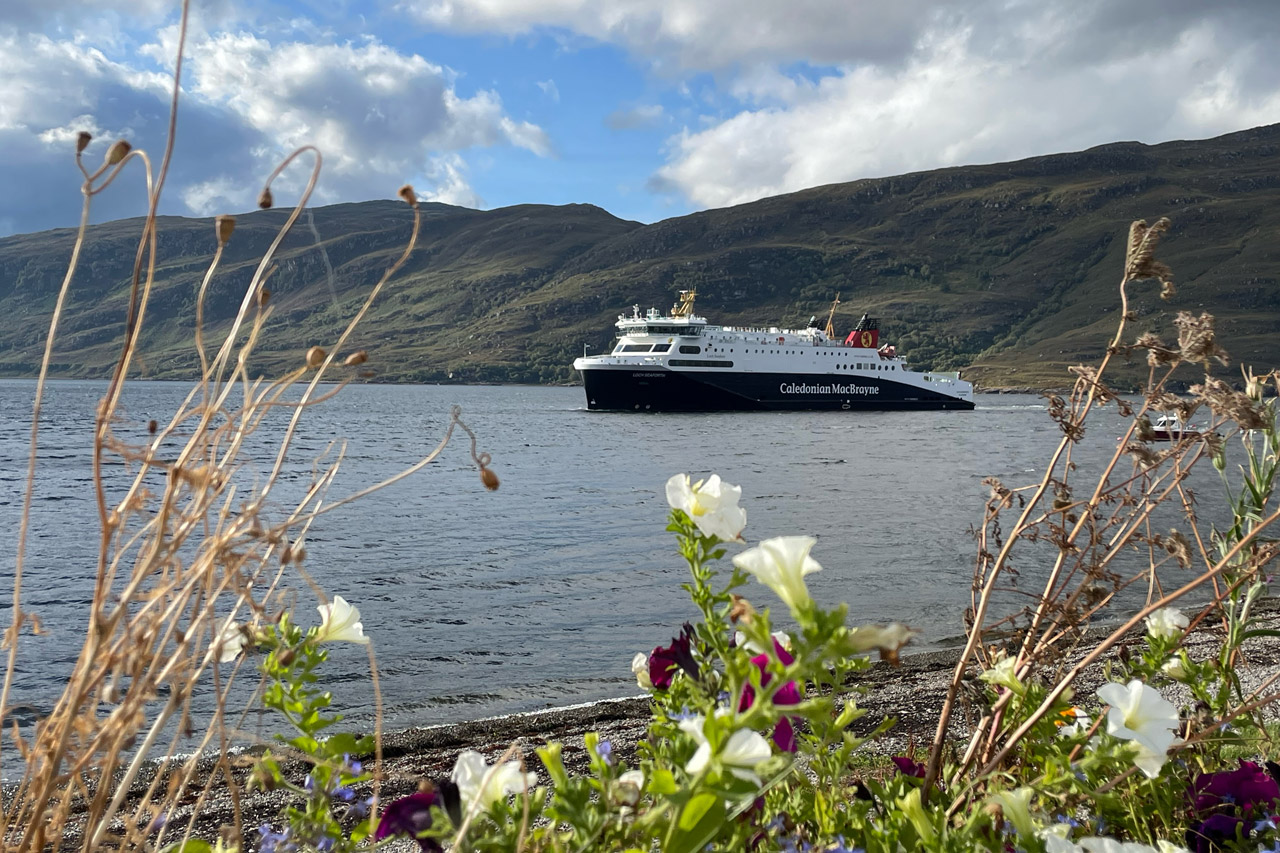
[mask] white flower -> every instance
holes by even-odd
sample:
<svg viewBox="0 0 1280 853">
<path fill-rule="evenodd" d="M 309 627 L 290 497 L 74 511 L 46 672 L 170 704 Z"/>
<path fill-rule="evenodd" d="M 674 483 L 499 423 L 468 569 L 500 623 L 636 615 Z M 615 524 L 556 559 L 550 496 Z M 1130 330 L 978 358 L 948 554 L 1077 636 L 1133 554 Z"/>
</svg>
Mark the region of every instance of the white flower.
<svg viewBox="0 0 1280 853">
<path fill-rule="evenodd" d="M 521 773 L 519 761 L 509 761 L 491 768 L 479 752 L 468 750 L 460 754 L 452 771 L 451 778 L 458 787 L 464 811 L 469 812 L 476 802 L 480 811 L 486 811 L 495 803 L 509 794 L 526 791 L 536 783 L 536 773 Z"/>
<path fill-rule="evenodd" d="M 1020 694 L 1025 691 L 1025 686 L 1016 673 L 1018 660 L 1016 656 L 1004 655 L 990 669 L 986 670 L 979 675 L 979 679 L 989 683 L 1006 687 L 1015 693 Z"/>
<path fill-rule="evenodd" d="M 1162 672 L 1174 679 L 1180 681 L 1185 681 L 1188 675 L 1181 656 L 1174 656 L 1163 664 L 1161 667 Z"/>
<path fill-rule="evenodd" d="M 1168 750 L 1176 740 L 1175 733 L 1180 725 L 1177 709 L 1158 692 L 1138 679 L 1133 679 L 1126 685 L 1114 682 L 1102 686 L 1098 691 L 1099 698 L 1111 706 L 1107 713 L 1107 733 L 1114 737 L 1135 742 L 1137 751 L 1134 764 L 1150 778 L 1156 778 L 1166 760 Z"/>
<path fill-rule="evenodd" d="M 649 673 L 649 663 L 648 656 L 642 652 L 638 652 L 633 658 L 631 664 L 631 669 L 640 688 L 647 690 L 653 688 Z"/>
<path fill-rule="evenodd" d="M 1160 839 L 1155 847 L 1137 842 L 1122 842 L 1115 839 L 1103 837 L 1087 837 L 1080 840 L 1078 849 L 1088 853 L 1188 853 L 1187 849 Z"/>
<path fill-rule="evenodd" d="M 321 617 L 321 624 L 314 637 L 315 643 L 338 642 L 350 642 L 360 644 L 368 644 L 371 639 L 364 634 L 359 611 L 341 596 L 334 596 L 331 604 L 319 605 L 317 609 Z"/>
<path fill-rule="evenodd" d="M 755 766 L 771 757 L 772 750 L 767 741 L 757 732 L 747 729 L 737 729 L 725 742 L 716 758 L 733 776 L 756 785 L 761 785 L 760 777 L 752 770 Z M 685 766 L 686 772 L 692 775 L 699 773 L 708 765 L 712 757 L 712 750 L 703 730 L 705 719 L 701 716 L 693 716 L 678 722 L 679 727 L 699 743 L 698 749 Z"/>
<path fill-rule="evenodd" d="M 1060 713 L 1058 734 L 1062 737 L 1074 737 L 1087 732 L 1092 725 L 1092 719 L 1078 707 L 1073 706 Z"/>
<path fill-rule="evenodd" d="M 811 600 L 804 579 L 805 575 L 821 570 L 820 564 L 808 555 L 816 541 L 813 537 L 803 536 L 770 538 L 732 558 L 734 565 L 755 576 L 758 581 L 768 586 L 796 613 Z"/>
<path fill-rule="evenodd" d="M 217 643 L 219 649 L 218 658 L 219 663 L 228 663 L 235 660 L 241 653 L 246 643 L 246 636 L 239 624 L 230 623 L 224 627 L 219 636 Z"/>
<path fill-rule="evenodd" d="M 742 648 L 756 655 L 767 654 L 770 650 L 766 650 L 757 643 L 748 639 L 745 633 L 741 631 L 735 631 L 735 643 L 737 647 Z M 790 651 L 792 642 L 788 633 L 781 631 L 774 631 L 771 636 L 783 649 Z"/>
<path fill-rule="evenodd" d="M 1155 638 L 1167 640 L 1174 639 L 1180 636 L 1189 624 L 1188 617 L 1175 607 L 1165 607 L 1152 612 L 1145 619 L 1148 634 Z"/>
<path fill-rule="evenodd" d="M 861 652 L 876 649 L 880 650 L 883 657 L 892 657 L 915 636 L 917 632 L 900 623 L 895 622 L 886 626 L 868 625 L 854 628 L 850 635 L 855 651 Z"/>
<path fill-rule="evenodd" d="M 741 487 L 723 483 L 717 474 L 691 485 L 688 474 L 677 474 L 670 478 L 666 485 L 666 494 L 670 506 L 685 512 L 704 535 L 717 537 L 722 540 L 738 540 L 745 525 L 745 511 L 737 505 L 741 495 Z"/>
<path fill-rule="evenodd" d="M 617 781 L 617 794 L 619 801 L 628 806 L 635 806 L 639 800 L 645 781 L 644 773 L 640 770 L 631 770 L 621 773 Z"/>
<path fill-rule="evenodd" d="M 990 800 L 1000 806 L 1006 819 L 1013 825 L 1019 836 L 1024 839 L 1034 837 L 1036 833 L 1029 807 L 1035 789 L 1025 786 L 1011 791 L 1000 791 L 990 796 Z"/>
</svg>

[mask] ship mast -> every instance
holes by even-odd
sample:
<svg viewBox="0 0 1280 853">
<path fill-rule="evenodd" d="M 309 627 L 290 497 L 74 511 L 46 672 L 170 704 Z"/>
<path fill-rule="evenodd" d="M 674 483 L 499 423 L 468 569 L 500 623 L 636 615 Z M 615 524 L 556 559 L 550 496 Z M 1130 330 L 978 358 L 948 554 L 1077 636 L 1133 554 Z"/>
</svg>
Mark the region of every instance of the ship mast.
<svg viewBox="0 0 1280 853">
<path fill-rule="evenodd" d="M 835 335 L 833 325 L 834 312 L 840 303 L 839 292 L 837 294 L 830 310 L 827 324 L 825 330 L 825 335 L 830 339 L 834 339 Z"/>
<path fill-rule="evenodd" d="M 679 301 L 671 310 L 671 316 L 675 318 L 683 317 L 688 318 L 693 316 L 693 308 L 696 295 L 696 288 L 694 289 L 679 291 Z"/>
</svg>

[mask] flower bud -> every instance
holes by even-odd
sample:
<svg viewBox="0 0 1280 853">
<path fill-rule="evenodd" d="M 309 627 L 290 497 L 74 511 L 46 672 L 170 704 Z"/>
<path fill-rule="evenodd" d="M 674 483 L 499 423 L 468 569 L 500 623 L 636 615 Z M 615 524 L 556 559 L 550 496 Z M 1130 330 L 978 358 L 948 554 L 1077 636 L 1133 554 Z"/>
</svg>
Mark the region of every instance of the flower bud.
<svg viewBox="0 0 1280 853">
<path fill-rule="evenodd" d="M 258 297 L 258 301 L 259 307 L 265 307 L 269 300 L 272 293 L 266 288 L 264 287 L 259 290 Z"/>
<path fill-rule="evenodd" d="M 236 223 L 235 217 L 228 215 L 219 215 L 215 217 L 215 227 L 219 244 L 226 244 L 229 240 L 234 230 Z"/>
<path fill-rule="evenodd" d="M 366 351 L 362 350 L 350 354 L 343 363 L 347 366 L 357 366 L 366 362 L 368 358 Z"/>
<path fill-rule="evenodd" d="M 411 206 L 415 208 L 419 205 L 416 194 L 413 188 L 410 184 L 406 184 L 399 189 L 398 196 Z"/>
<path fill-rule="evenodd" d="M 264 187 L 258 198 L 258 204 L 261 209 L 268 209 L 272 207 L 273 203 L 273 198 L 269 187 Z"/>
<path fill-rule="evenodd" d="M 491 491 L 495 491 L 499 488 L 500 480 L 497 476 L 490 468 L 481 468 L 480 478 L 485 488 Z"/>
<path fill-rule="evenodd" d="M 130 143 L 124 140 L 118 140 L 110 146 L 105 156 L 105 161 L 107 165 L 116 165 L 123 161 L 132 149 Z"/>
<path fill-rule="evenodd" d="M 317 368 L 324 362 L 327 354 L 325 350 L 318 346 L 312 346 L 306 353 L 305 359 L 308 367 Z"/>
<path fill-rule="evenodd" d="M 148 433 L 155 434 L 158 428 L 158 422 L 154 419 L 150 419 L 147 426 Z"/>
<path fill-rule="evenodd" d="M 87 147 L 92 139 L 92 135 L 85 131 L 80 131 L 77 138 L 76 147 L 76 151 L 78 154 L 83 152 Z"/>
</svg>

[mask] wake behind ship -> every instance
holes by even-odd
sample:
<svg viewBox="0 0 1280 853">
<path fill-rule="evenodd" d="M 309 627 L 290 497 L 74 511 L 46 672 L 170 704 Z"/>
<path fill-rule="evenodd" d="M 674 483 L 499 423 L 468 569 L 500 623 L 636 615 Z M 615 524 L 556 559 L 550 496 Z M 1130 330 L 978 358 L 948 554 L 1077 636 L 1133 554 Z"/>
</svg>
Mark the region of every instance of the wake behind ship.
<svg viewBox="0 0 1280 853">
<path fill-rule="evenodd" d="M 652 308 L 643 315 L 638 306 L 618 318 L 619 339 L 611 353 L 575 359 L 573 367 L 582 374 L 589 409 L 627 411 L 902 410 L 973 409 L 973 387 L 955 372 L 912 372 L 891 346 L 879 344 L 877 322 L 865 316 L 842 342 L 833 333 L 834 303 L 825 330 L 812 326 L 799 330 L 708 325 L 693 309 L 696 291 L 680 292 L 680 300 L 667 315 Z"/>
</svg>

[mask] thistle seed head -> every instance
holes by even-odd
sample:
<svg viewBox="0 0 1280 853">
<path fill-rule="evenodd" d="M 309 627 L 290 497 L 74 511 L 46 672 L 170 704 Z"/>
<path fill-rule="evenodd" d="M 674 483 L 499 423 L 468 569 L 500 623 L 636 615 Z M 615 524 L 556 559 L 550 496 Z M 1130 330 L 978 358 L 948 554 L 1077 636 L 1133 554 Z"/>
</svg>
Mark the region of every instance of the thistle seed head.
<svg viewBox="0 0 1280 853">
<path fill-rule="evenodd" d="M 409 184 L 404 184 L 398 191 L 398 196 L 412 207 L 416 208 L 418 205 L 417 197 L 413 187 Z"/>
<path fill-rule="evenodd" d="M 273 197 L 269 187 L 264 187 L 258 198 L 258 206 L 262 209 L 270 209 L 273 205 Z"/>
<path fill-rule="evenodd" d="M 85 131 L 80 131 L 77 137 L 76 148 L 76 153 L 78 154 L 84 151 L 92 140 L 92 135 Z"/>
<path fill-rule="evenodd" d="M 480 471 L 480 479 L 485 488 L 491 491 L 496 491 L 500 485 L 500 481 L 497 475 L 490 468 L 482 467 Z"/>
<path fill-rule="evenodd" d="M 345 366 L 357 366 L 365 363 L 368 359 L 367 351 L 360 350 L 350 354 L 344 361 Z"/>
<path fill-rule="evenodd" d="M 306 353 L 305 359 L 308 367 L 313 368 L 318 368 L 324 361 L 327 355 L 326 351 L 322 348 L 318 346 L 312 346 Z"/>
<path fill-rule="evenodd" d="M 215 225 L 218 241 L 221 245 L 225 245 L 229 240 L 235 228 L 236 222 L 235 217 L 230 215 L 219 215 L 215 217 Z"/>
</svg>

